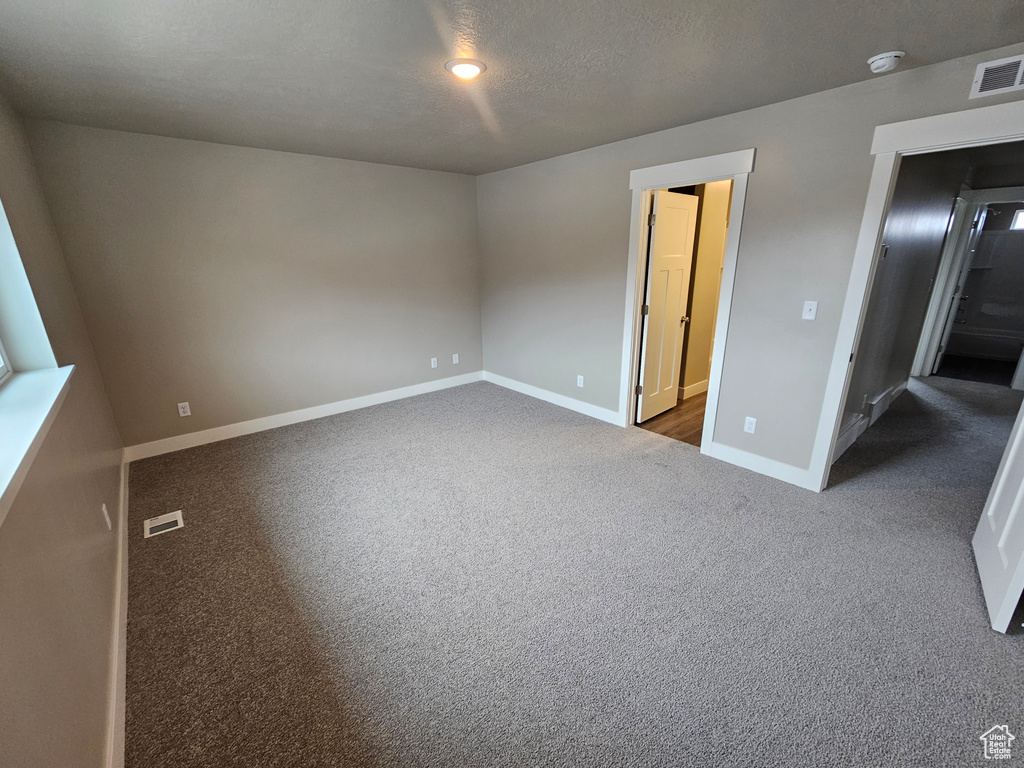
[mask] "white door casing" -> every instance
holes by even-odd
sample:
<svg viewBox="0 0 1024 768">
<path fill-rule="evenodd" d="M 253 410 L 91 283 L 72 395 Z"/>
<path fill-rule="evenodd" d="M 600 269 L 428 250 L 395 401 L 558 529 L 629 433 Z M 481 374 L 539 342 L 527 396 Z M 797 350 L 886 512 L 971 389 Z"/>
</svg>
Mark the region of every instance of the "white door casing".
<svg viewBox="0 0 1024 768">
<path fill-rule="evenodd" d="M 1024 479 L 1024 405 L 1022 405 L 1000 464 L 972 542 L 983 592 L 993 629 L 1005 633 L 1024 588 Z"/>
<path fill-rule="evenodd" d="M 962 249 L 954 255 L 954 268 L 959 267 L 955 273 L 955 283 L 950 300 L 945 308 L 946 312 L 934 357 L 929 368 L 926 369 L 929 375 L 935 373 L 941 365 L 962 299 L 964 286 L 973 261 L 975 249 L 985 222 L 987 207 L 972 203 L 968 211 L 970 222 Z"/>
<path fill-rule="evenodd" d="M 843 404 L 846 398 L 850 372 L 868 298 L 872 279 L 901 156 L 906 155 L 1024 140 L 1024 100 L 876 126 L 870 151 L 875 158 L 835 346 L 810 465 L 806 472 L 806 487 L 819 491 L 825 487 L 842 425 Z"/>
<path fill-rule="evenodd" d="M 644 324 L 641 369 L 641 391 L 638 410 L 640 421 L 645 421 L 677 404 L 682 347 L 688 310 L 688 298 L 699 197 L 660 190 L 654 193 L 653 213 L 654 218 L 651 232 L 645 301 L 648 311 Z"/>
</svg>

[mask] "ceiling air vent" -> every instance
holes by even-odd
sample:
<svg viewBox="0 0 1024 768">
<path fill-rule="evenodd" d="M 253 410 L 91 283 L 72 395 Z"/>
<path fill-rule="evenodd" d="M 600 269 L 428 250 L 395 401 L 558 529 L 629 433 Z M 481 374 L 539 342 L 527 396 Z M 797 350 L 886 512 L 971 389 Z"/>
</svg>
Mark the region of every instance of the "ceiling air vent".
<svg viewBox="0 0 1024 768">
<path fill-rule="evenodd" d="M 978 65 L 969 98 L 976 98 L 982 96 L 995 95 L 1024 89 L 1024 55 L 983 63 Z"/>
<path fill-rule="evenodd" d="M 163 533 L 183 527 L 183 521 L 181 509 L 174 512 L 148 519 L 144 521 L 144 538 L 148 538 Z"/>
</svg>

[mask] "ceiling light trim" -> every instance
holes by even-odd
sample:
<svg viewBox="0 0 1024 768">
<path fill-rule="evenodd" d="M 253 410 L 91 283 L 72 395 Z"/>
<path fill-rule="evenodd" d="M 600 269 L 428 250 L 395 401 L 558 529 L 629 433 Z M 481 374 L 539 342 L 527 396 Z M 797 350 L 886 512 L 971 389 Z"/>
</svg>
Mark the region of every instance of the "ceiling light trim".
<svg viewBox="0 0 1024 768">
<path fill-rule="evenodd" d="M 457 58 L 446 62 L 445 69 L 457 77 L 464 80 L 470 80 L 474 79 L 484 72 L 487 68 L 485 64 L 479 60 L 471 58 Z M 475 67 L 477 71 L 468 75 L 460 73 L 456 68 L 465 67 L 470 68 Z"/>
</svg>

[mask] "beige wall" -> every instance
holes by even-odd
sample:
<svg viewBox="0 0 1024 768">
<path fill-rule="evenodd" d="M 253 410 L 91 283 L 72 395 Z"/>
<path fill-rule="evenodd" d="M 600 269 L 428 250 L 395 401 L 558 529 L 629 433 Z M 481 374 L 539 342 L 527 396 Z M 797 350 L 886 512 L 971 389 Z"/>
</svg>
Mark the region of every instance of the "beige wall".
<svg viewBox="0 0 1024 768">
<path fill-rule="evenodd" d="M 79 309 L 19 119 L 0 100 L 0 195 L 58 364 L 77 366 L 66 398 L 0 530 L 0 764 L 14 768 L 100 768 L 105 747 L 115 586 L 116 533 L 108 530 L 101 514 L 101 504 L 106 503 L 116 524 L 119 488 L 120 442 Z"/>
<path fill-rule="evenodd" d="M 701 196 L 701 216 L 694 271 L 692 300 L 689 308 L 690 324 L 681 379 L 683 388 L 707 383 L 710 372 L 710 363 L 726 239 L 732 182 L 727 180 L 702 185 Z"/>
<path fill-rule="evenodd" d="M 749 179 L 716 429 L 718 442 L 803 469 L 809 465 L 873 162 L 869 145 L 876 125 L 1020 99 L 1021 93 L 970 102 L 968 96 L 977 62 L 1024 52 L 1024 43 L 981 55 L 889 75 L 827 92 L 632 139 L 479 177 L 477 183 L 483 269 L 483 316 L 484 366 L 489 371 L 612 410 L 618 410 L 630 213 L 629 170 L 753 147 L 758 149 L 755 168 Z M 804 300 L 819 301 L 817 321 L 800 320 Z M 758 418 L 756 435 L 743 432 L 744 416 Z M 586 388 L 575 388 L 576 374 L 585 374 Z"/>
<path fill-rule="evenodd" d="M 482 361 L 474 178 L 468 176 L 40 122 L 29 122 L 31 142 L 121 433 L 130 445 L 481 370 Z M 193 417 L 180 419 L 175 411 L 178 401 L 190 401 Z M 438 357 L 439 368 L 431 370 L 429 358 Z M 452 365 L 452 353 L 460 353 L 460 365 Z"/>
</svg>

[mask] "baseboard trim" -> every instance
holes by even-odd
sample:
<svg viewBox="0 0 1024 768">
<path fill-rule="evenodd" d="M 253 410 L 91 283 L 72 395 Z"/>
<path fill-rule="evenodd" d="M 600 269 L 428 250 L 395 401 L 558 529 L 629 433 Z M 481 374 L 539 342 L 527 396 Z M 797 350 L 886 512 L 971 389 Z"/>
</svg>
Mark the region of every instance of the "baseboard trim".
<svg viewBox="0 0 1024 768">
<path fill-rule="evenodd" d="M 537 399 L 619 426 L 624 426 L 624 418 L 619 412 L 604 408 L 511 379 L 500 375 L 484 371 L 483 380 Z"/>
<path fill-rule="evenodd" d="M 821 492 L 821 478 L 813 473 L 808 469 L 804 469 L 760 456 L 721 443 L 713 442 L 706 452 L 702 447 L 701 452 L 712 457 L 757 473 L 771 477 L 814 492 Z"/>
<path fill-rule="evenodd" d="M 679 387 L 679 395 L 680 399 L 685 399 L 706 392 L 709 387 L 709 380 L 703 380 L 703 381 L 683 387 Z"/>
<path fill-rule="evenodd" d="M 118 550 L 116 567 L 114 612 L 112 633 L 107 745 L 105 768 L 124 768 L 125 762 L 126 666 L 127 599 L 128 564 L 127 537 L 128 485 L 128 465 L 122 461 L 120 468 L 120 486 L 118 524 L 117 528 Z"/>
<path fill-rule="evenodd" d="M 869 418 L 860 413 L 857 418 L 841 431 L 836 440 L 832 461 L 833 465 L 845 451 L 854 444 L 861 434 L 865 432 L 869 425 Z"/>
<path fill-rule="evenodd" d="M 127 447 L 124 450 L 124 461 L 128 463 L 138 460 L 258 432 L 321 418 L 384 403 L 450 388 L 483 380 L 484 374 L 481 370 L 470 373 L 331 403 L 209 429 Z"/>
</svg>

